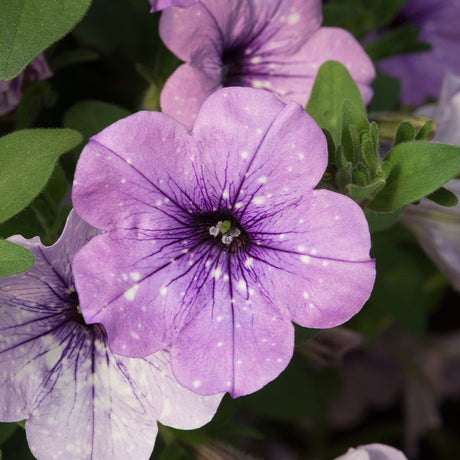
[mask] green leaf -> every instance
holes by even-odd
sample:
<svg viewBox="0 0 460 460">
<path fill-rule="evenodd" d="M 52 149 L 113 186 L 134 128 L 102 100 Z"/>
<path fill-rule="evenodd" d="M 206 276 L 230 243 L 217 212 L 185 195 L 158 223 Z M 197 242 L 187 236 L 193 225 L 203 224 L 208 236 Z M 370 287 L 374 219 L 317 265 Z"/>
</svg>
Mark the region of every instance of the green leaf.
<svg viewBox="0 0 460 460">
<path fill-rule="evenodd" d="M 30 61 L 47 47 L 70 31 L 83 16 L 89 7 L 91 0 L 0 0 L 0 80 L 9 80 L 18 75 Z"/>
<path fill-rule="evenodd" d="M 364 110 L 349 99 L 345 99 L 341 108 L 343 121 L 343 129 L 341 143 L 343 147 L 345 156 L 347 159 L 355 164 L 360 160 L 361 147 L 360 146 L 362 133 L 368 133 L 370 129 L 370 125 L 364 112 Z"/>
<path fill-rule="evenodd" d="M 397 145 L 404 142 L 409 142 L 413 140 L 414 140 L 415 132 L 414 126 L 410 122 L 405 120 L 400 123 L 397 129 L 395 136 L 394 145 Z"/>
<path fill-rule="evenodd" d="M 389 228 L 395 224 L 398 220 L 403 211 L 403 208 L 390 212 L 376 212 L 368 209 L 364 211 L 369 225 L 369 229 L 371 233 L 374 233 L 385 230 Z"/>
<path fill-rule="evenodd" d="M 31 202 L 34 197 L 40 192 L 50 177 L 57 159 L 61 154 L 75 147 L 81 142 L 82 138 L 78 132 L 68 129 L 36 129 L 19 131 L 0 138 L 0 198 L 1 202 L 0 213 L 0 222 L 2 222 L 20 211 Z"/>
<path fill-rule="evenodd" d="M 428 199 L 442 206 L 448 207 L 452 207 L 458 205 L 458 199 L 456 195 L 447 189 L 443 187 L 439 188 L 439 189 L 427 196 Z"/>
<path fill-rule="evenodd" d="M 381 179 L 368 185 L 362 186 L 354 184 L 350 184 L 347 186 L 348 190 L 348 194 L 353 200 L 358 201 L 368 197 L 372 194 L 376 193 L 382 189 L 385 184 L 385 180 Z"/>
<path fill-rule="evenodd" d="M 9 241 L 4 240 L 0 240 L 0 276 L 7 276 L 23 272 L 32 267 L 34 263 L 34 256 L 26 249 Z"/>
<path fill-rule="evenodd" d="M 415 140 L 431 140 L 434 136 L 435 131 L 435 127 L 433 121 L 431 120 L 427 120 L 419 130 L 415 137 Z"/>
<path fill-rule="evenodd" d="M 372 209 L 378 211 L 392 211 L 432 193 L 451 179 L 460 173 L 460 147 L 436 143 L 430 143 L 422 141 L 414 141 L 397 145 L 389 152 L 387 159 L 392 165 L 391 172 L 383 189 L 368 206 Z"/>
<path fill-rule="evenodd" d="M 85 100 L 74 105 L 65 113 L 63 123 L 65 127 L 75 129 L 82 133 L 86 142 L 88 138 L 97 133 L 114 122 L 131 114 L 128 110 L 117 105 L 95 100 Z"/>
<path fill-rule="evenodd" d="M 328 61 L 321 65 L 315 80 L 309 100 L 306 106 L 306 111 L 313 117 L 320 127 L 329 131 L 336 145 L 341 144 L 342 128 L 342 105 L 344 100 L 349 99 L 363 114 L 365 111 L 361 95 L 359 90 L 346 68 L 341 63 L 334 61 Z"/>
</svg>

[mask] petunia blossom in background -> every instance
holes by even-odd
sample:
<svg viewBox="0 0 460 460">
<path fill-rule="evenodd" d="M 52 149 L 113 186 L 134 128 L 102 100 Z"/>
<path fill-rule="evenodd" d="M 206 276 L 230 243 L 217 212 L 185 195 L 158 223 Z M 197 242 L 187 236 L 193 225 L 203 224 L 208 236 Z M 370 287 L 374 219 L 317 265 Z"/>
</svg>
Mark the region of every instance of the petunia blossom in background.
<svg viewBox="0 0 460 460">
<path fill-rule="evenodd" d="M 180 386 L 171 373 L 168 353 L 163 352 L 141 359 L 131 359 L 114 355 L 108 348 L 104 329 L 100 324 L 86 325 L 81 317 L 70 265 L 76 251 L 97 232 L 72 212 L 63 234 L 55 245 L 48 247 L 43 246 L 38 237 L 28 240 L 18 236 L 10 239 L 29 249 L 35 256 L 35 266 L 26 273 L 0 278 L 0 419 L 3 423 L 27 419 L 25 427 L 31 452 L 40 460 L 55 458 L 70 460 L 135 458 L 147 460 L 152 452 L 157 432 L 157 420 L 165 424 L 184 429 L 196 428 L 208 422 L 217 409 L 221 396 L 202 397 Z"/>
<path fill-rule="evenodd" d="M 452 207 L 441 206 L 427 199 L 422 199 L 420 204 L 407 206 L 401 219 L 415 234 L 421 246 L 439 268 L 449 279 L 455 290 L 460 291 L 460 203 Z M 437 105 L 424 107 L 417 113 L 433 118 L 437 123 L 437 128 L 433 141 L 454 145 L 460 145 L 460 77 L 449 74 L 446 78 L 441 96 Z M 460 198 L 460 179 L 452 179 L 444 187 Z"/>
<path fill-rule="evenodd" d="M 308 100 L 315 77 L 321 64 L 329 60 L 336 60 L 344 64 L 358 85 L 365 102 L 369 102 L 372 92 L 370 87 L 375 75 L 374 66 L 361 46 L 349 32 L 338 28 L 321 27 L 322 17 L 320 0 L 228 0 L 224 2 L 217 0 L 202 0 L 187 8 L 172 8 L 163 12 L 160 22 L 160 35 L 166 46 L 178 57 L 185 62 L 167 80 L 160 96 L 161 111 L 171 115 L 191 128 L 201 105 L 210 94 L 220 88 L 231 86 L 245 86 L 264 89 L 276 94 L 285 102 L 292 100 L 304 106 Z"/>
<path fill-rule="evenodd" d="M 396 22 L 401 24 L 407 22 L 413 24 L 419 28 L 418 41 L 429 44 L 431 49 L 420 52 L 393 56 L 377 62 L 377 68 L 384 73 L 399 79 L 401 83 L 401 101 L 406 104 L 415 105 L 420 105 L 428 98 L 439 98 L 444 76 L 448 73 L 460 74 L 460 61 L 458 54 L 460 39 L 460 31 L 458 20 L 460 13 L 460 2 L 456 0 L 410 0 L 405 5 L 397 17 Z"/>
<path fill-rule="evenodd" d="M 13 79 L 9 81 L 0 81 L 0 116 L 10 112 L 18 105 L 22 97 L 22 88 L 24 80 L 33 81 L 37 81 L 46 79 L 52 76 L 51 72 L 46 61 L 44 54 L 42 53 L 37 56 L 24 70 L 23 72 Z"/>
<path fill-rule="evenodd" d="M 186 7 L 190 6 L 198 1 L 199 0 L 150 0 L 151 8 L 150 12 L 155 12 L 163 10 L 172 7 Z"/>
<path fill-rule="evenodd" d="M 369 258 L 370 237 L 366 220 L 360 207 L 349 198 L 326 190 L 314 190 L 327 166 L 327 142 L 321 130 L 301 106 L 292 102 L 286 105 L 271 93 L 261 90 L 234 87 L 223 89 L 211 95 L 201 108 L 192 131 L 168 115 L 154 112 L 140 112 L 115 123 L 90 139 L 77 164 L 73 194 L 74 206 L 81 217 L 106 233 L 96 236 L 75 256 L 74 269 L 83 315 L 88 323 L 102 323 L 107 330 L 110 347 L 116 353 L 128 356 L 143 356 L 169 347 L 174 374 L 181 384 L 204 395 L 227 391 L 234 397 L 254 392 L 276 377 L 287 365 L 293 352 L 294 332 L 291 320 L 305 327 L 328 328 L 343 323 L 360 310 L 372 290 L 375 274 L 374 262 Z"/>
<path fill-rule="evenodd" d="M 399 450 L 391 446 L 378 443 L 373 443 L 371 444 L 363 445 L 356 448 L 351 448 L 343 455 L 334 460 L 408 460 L 406 456 Z"/>
</svg>

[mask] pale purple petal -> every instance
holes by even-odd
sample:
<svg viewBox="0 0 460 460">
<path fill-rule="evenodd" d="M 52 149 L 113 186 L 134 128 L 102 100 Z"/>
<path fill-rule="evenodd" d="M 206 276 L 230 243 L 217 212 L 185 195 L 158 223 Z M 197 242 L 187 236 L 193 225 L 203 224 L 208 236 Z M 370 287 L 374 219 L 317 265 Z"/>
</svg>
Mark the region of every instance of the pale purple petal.
<svg viewBox="0 0 460 460">
<path fill-rule="evenodd" d="M 343 323 L 359 311 L 370 295 L 375 277 L 375 264 L 369 258 L 370 241 L 367 223 L 358 205 L 347 197 L 325 190 L 317 190 L 307 195 L 294 207 L 288 207 L 261 222 L 259 232 L 261 236 L 253 253 L 254 265 L 253 269 L 261 283 L 271 296 L 276 305 L 284 302 L 288 307 L 293 321 L 305 327 L 320 328 L 329 328 Z M 264 250 L 264 258 L 260 257 L 259 250 Z"/>
<path fill-rule="evenodd" d="M 205 102 L 193 128 L 193 135 L 196 140 L 208 189 L 215 192 L 221 206 L 228 208 L 232 206 L 241 210 L 250 205 L 275 207 L 286 200 L 297 200 L 299 195 L 310 190 L 317 185 L 323 174 L 327 165 L 327 146 L 322 131 L 302 107 L 293 103 L 286 105 L 265 91 L 242 88 L 236 93 L 234 87 L 219 91 L 219 97 L 212 96 Z M 241 98 L 233 96 L 240 93 Z"/>
<path fill-rule="evenodd" d="M 169 222 L 170 218 L 167 211 L 171 206 L 175 207 L 176 194 L 183 190 L 193 189 L 193 169 L 189 159 L 192 147 L 188 146 L 189 142 L 189 134 L 185 127 L 167 115 L 153 112 L 139 112 L 123 120 L 116 122 L 97 135 L 92 137 L 88 145 L 83 149 L 85 153 L 79 162 L 73 189 L 75 207 L 80 216 L 92 225 L 101 229 L 121 228 L 129 232 L 135 232 L 141 229 L 163 228 L 163 221 Z M 91 198 L 92 206 L 79 206 L 81 194 Z M 87 181 L 85 175 L 80 182 L 79 170 L 91 170 L 91 181 Z M 103 209 L 107 212 L 99 212 L 99 208 Z M 153 169 L 152 158 L 156 164 Z"/>
<path fill-rule="evenodd" d="M 150 12 L 155 12 L 159 11 L 173 7 L 188 7 L 192 5 L 199 0 L 150 0 L 151 8 Z"/>
<path fill-rule="evenodd" d="M 399 450 L 391 446 L 378 443 L 371 444 L 360 446 L 356 448 L 350 448 L 345 454 L 338 457 L 334 460 L 407 460 L 407 457 Z"/>
<path fill-rule="evenodd" d="M 162 241 L 158 238 L 142 241 L 113 240 L 105 234 L 95 239 L 75 257 L 73 266 L 84 317 L 88 323 L 102 322 L 108 333 L 108 338 L 111 349 L 118 354 L 139 357 L 145 356 L 168 346 L 182 328 L 198 311 L 203 293 L 195 294 L 194 290 L 190 293 L 190 285 L 196 273 L 189 264 L 188 248 L 184 245 L 184 253 L 175 245 L 168 246 L 169 239 Z M 201 260 L 201 253 L 196 258 Z M 178 276 L 183 272 L 186 276 Z"/>
<path fill-rule="evenodd" d="M 97 232 L 72 213 L 60 240 L 52 247 L 43 247 L 37 237 L 31 240 L 15 237 L 14 241 L 30 249 L 34 254 L 36 262 L 32 269 L 22 274 L 0 279 L 0 409 L 0 421 L 14 421 L 26 419 L 26 433 L 31 450 L 37 458 L 49 458 L 50 452 L 58 458 L 73 460 L 85 458 L 148 459 L 152 451 L 157 431 L 156 421 L 160 420 L 179 428 L 196 428 L 210 420 L 222 396 L 204 398 L 179 386 L 171 371 L 168 354 L 164 352 L 142 359 L 116 357 L 108 348 L 104 329 L 101 325 L 88 326 L 78 321 L 78 298 L 74 289 L 70 264 L 74 252 Z"/>
<path fill-rule="evenodd" d="M 331 59 L 340 61 L 347 67 L 356 81 L 366 103 L 370 100 L 372 93 L 370 86 L 375 74 L 372 63 L 358 42 L 347 32 L 341 29 L 321 28 L 321 2 L 317 0 L 277 0 L 260 2 L 253 0 L 203 0 L 192 7 L 185 9 L 173 9 L 164 12 L 160 22 L 160 34 L 167 47 L 188 65 L 174 73 L 166 83 L 161 96 L 161 108 L 191 128 L 199 106 L 210 92 L 222 86 L 248 86 L 273 92 L 285 102 L 294 101 L 303 105 L 307 102 L 316 73 L 322 63 Z"/>
<path fill-rule="evenodd" d="M 372 62 L 359 43 L 348 31 L 339 28 L 323 27 L 316 31 L 298 52 L 282 58 L 278 66 L 281 73 L 284 73 L 283 81 L 277 78 L 270 78 L 271 87 L 269 89 L 276 93 L 284 100 L 289 98 L 304 106 L 307 102 L 319 67 L 325 62 L 331 60 L 340 62 L 345 66 L 360 90 L 365 105 L 369 102 L 373 93 L 370 85 L 375 77 L 375 70 Z"/>
<path fill-rule="evenodd" d="M 181 121 L 187 128 L 191 129 L 201 106 L 206 99 L 221 86 L 221 71 L 217 68 L 213 69 L 209 69 L 205 72 L 188 64 L 183 64 L 168 78 L 163 87 L 160 96 L 160 103 L 162 111 Z"/>
<path fill-rule="evenodd" d="M 250 281 L 243 278 L 231 281 L 223 276 L 216 277 L 212 287 L 214 294 L 196 317 L 184 327 L 171 349 L 171 362 L 176 376 L 183 385 L 201 394 L 212 394 L 225 389 L 234 397 L 251 393 L 256 391 L 278 376 L 285 368 L 292 357 L 294 341 L 294 329 L 286 314 L 267 297 L 251 286 Z"/>
<path fill-rule="evenodd" d="M 261 2 L 250 0 L 202 0 L 191 8 L 168 10 L 163 13 L 160 23 L 160 36 L 168 48 L 181 59 L 194 64 L 202 61 L 207 63 L 219 56 L 219 62 L 225 50 L 231 50 L 243 45 L 247 45 L 248 53 L 260 51 L 261 54 L 272 51 L 278 54 L 294 51 L 300 47 L 305 39 L 318 29 L 321 23 L 321 2 L 317 0 L 268 0 Z"/>
<path fill-rule="evenodd" d="M 401 20 L 414 24 L 420 28 L 418 40 L 429 44 L 432 49 L 422 52 L 393 56 L 378 62 L 377 66 L 383 72 L 389 75 L 401 79 L 401 99 L 404 104 L 419 105 L 428 97 L 438 98 L 444 77 L 448 72 L 460 74 L 460 61 L 458 57 L 458 44 L 460 40 L 460 29 L 458 25 L 458 18 L 460 14 L 460 2 L 451 0 L 410 0 L 404 7 L 401 13 Z"/>
</svg>

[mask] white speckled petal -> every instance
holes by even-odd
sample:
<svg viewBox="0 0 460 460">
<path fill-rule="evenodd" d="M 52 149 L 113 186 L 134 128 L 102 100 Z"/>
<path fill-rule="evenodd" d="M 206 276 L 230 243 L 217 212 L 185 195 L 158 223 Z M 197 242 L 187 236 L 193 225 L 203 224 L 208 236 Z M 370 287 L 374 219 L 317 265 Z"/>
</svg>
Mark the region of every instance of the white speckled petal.
<svg viewBox="0 0 460 460">
<path fill-rule="evenodd" d="M 399 450 L 391 446 L 378 443 L 372 443 L 374 444 L 363 445 L 356 448 L 350 448 L 346 453 L 335 459 L 336 460 L 407 460 L 407 457 Z"/>
<path fill-rule="evenodd" d="M 69 265 L 76 250 L 97 232 L 72 213 L 69 218 L 64 233 L 56 244 L 45 248 L 36 237 L 29 241 L 17 236 L 13 240 L 27 247 L 35 254 L 36 263 L 29 272 L 0 279 L 0 421 L 15 421 L 27 419 L 26 432 L 31 450 L 38 459 L 63 458 L 70 460 L 97 458 L 124 459 L 129 458 L 148 459 L 152 451 L 157 431 L 156 421 L 160 420 L 179 428 L 196 428 L 209 421 L 216 411 L 222 395 L 205 398 L 179 386 L 171 371 L 168 354 L 164 352 L 144 359 L 133 359 L 114 356 L 108 348 L 104 329 L 100 325 L 88 326 L 78 322 L 78 302 Z"/>
<path fill-rule="evenodd" d="M 292 351 L 292 319 L 310 327 L 329 327 L 347 319 L 362 306 L 372 287 L 374 267 L 368 256 L 369 236 L 362 211 L 347 198 L 333 193 L 313 191 L 325 170 L 327 162 L 327 146 L 324 134 L 302 107 L 294 103 L 285 104 L 269 92 L 249 88 L 233 87 L 220 90 L 210 96 L 202 106 L 191 132 L 165 114 L 140 113 L 121 120 L 98 134 L 83 151 L 77 167 L 73 198 L 77 212 L 107 233 L 97 236 L 75 256 L 73 267 L 83 315 L 88 323 L 100 322 L 106 328 L 111 349 L 122 356 L 143 357 L 162 348 L 171 348 L 174 373 L 184 385 L 203 394 L 226 391 L 236 396 L 257 390 L 284 369 Z M 308 243 L 318 251 L 319 269 L 313 273 L 301 259 L 303 252 L 291 247 Z M 303 301 L 304 286 L 297 283 L 299 277 L 316 297 L 317 316 L 301 314 L 299 299 Z M 267 245 L 284 230 L 289 236 L 282 246 Z M 265 344 L 264 339 L 279 346 L 279 355 Z M 298 223 L 305 214 L 305 226 Z M 286 295 L 286 286 L 293 287 Z"/>
<path fill-rule="evenodd" d="M 292 356 L 294 341 L 294 329 L 284 310 L 273 304 L 268 297 L 260 293 L 256 284 L 242 277 L 238 281 L 235 267 L 229 277 L 224 275 L 214 282 L 213 289 L 214 295 L 191 322 L 184 327 L 171 349 L 171 362 L 176 376 L 183 385 L 201 394 L 211 394 L 224 390 L 237 397 L 257 391 L 280 374 L 288 364 Z"/>
</svg>

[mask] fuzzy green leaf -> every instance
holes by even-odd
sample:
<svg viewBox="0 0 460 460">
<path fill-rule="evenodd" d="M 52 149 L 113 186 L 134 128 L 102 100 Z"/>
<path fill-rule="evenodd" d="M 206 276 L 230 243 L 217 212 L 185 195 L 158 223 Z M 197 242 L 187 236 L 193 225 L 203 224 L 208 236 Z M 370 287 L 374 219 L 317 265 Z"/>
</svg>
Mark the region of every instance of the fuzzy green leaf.
<svg viewBox="0 0 460 460">
<path fill-rule="evenodd" d="M 320 127 L 329 131 L 336 145 L 341 144 L 342 120 L 342 104 L 345 99 L 350 99 L 360 111 L 364 113 L 365 111 L 360 91 L 345 67 L 341 63 L 334 61 L 328 61 L 321 65 L 315 80 L 309 100 L 306 107 L 306 111 L 313 117 Z"/>
<path fill-rule="evenodd" d="M 392 211 L 432 193 L 451 179 L 460 173 L 460 147 L 436 143 L 431 143 L 420 141 L 414 141 L 399 144 L 392 149 L 387 157 L 392 166 L 391 172 L 383 189 L 368 206 L 372 209 L 378 211 Z"/>
<path fill-rule="evenodd" d="M 61 154 L 77 146 L 83 138 L 78 132 L 68 129 L 36 129 L 18 131 L 0 138 L 0 223 L 17 213 L 30 203 L 35 196 L 40 192 L 50 177 L 56 161 Z"/>
<path fill-rule="evenodd" d="M 89 7 L 91 0 L 0 0 L 0 80 L 9 80 L 16 76 L 41 52 L 54 42 L 68 33 L 83 16 Z"/>
<path fill-rule="evenodd" d="M 34 257 L 31 252 L 21 246 L 5 240 L 0 240 L 0 276 L 7 276 L 23 272 L 32 267 L 34 263 Z"/>
</svg>

